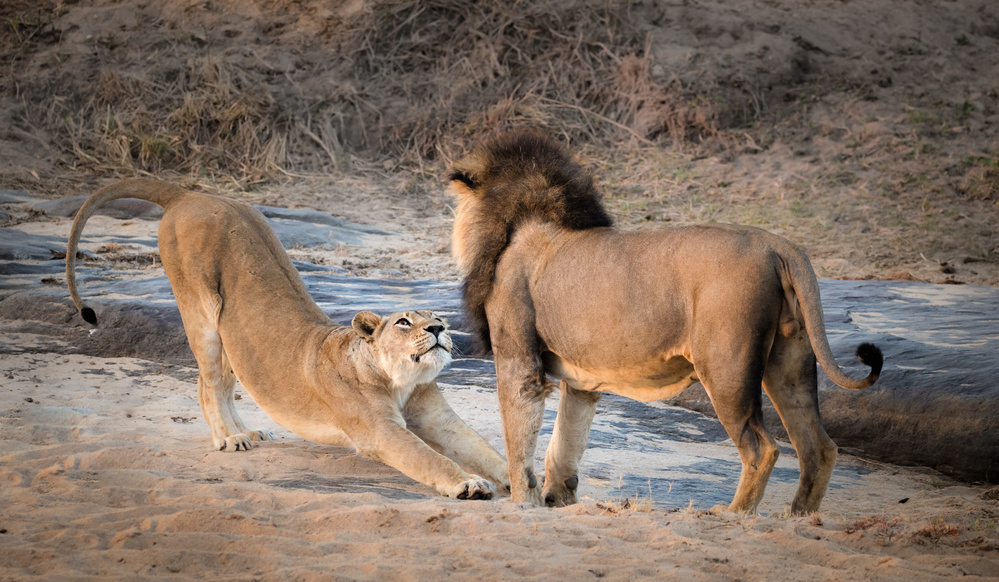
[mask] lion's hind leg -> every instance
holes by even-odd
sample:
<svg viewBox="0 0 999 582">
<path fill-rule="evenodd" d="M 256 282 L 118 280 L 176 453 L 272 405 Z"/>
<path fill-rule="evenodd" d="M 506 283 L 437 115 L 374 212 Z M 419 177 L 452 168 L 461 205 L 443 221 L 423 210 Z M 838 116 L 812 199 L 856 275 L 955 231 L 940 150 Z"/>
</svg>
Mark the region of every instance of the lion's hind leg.
<svg viewBox="0 0 999 582">
<path fill-rule="evenodd" d="M 762 412 L 762 389 L 760 381 L 760 370 L 763 366 L 763 358 L 755 354 L 760 346 L 742 346 L 742 349 L 723 350 L 715 351 L 706 357 L 695 355 L 695 367 L 721 423 L 738 448 L 742 467 L 738 487 L 731 503 L 728 507 L 729 511 L 754 513 L 761 500 L 773 468 L 779 456 L 779 449 L 774 438 L 770 435 L 764 426 Z"/>
<path fill-rule="evenodd" d="M 780 416 L 798 456 L 800 470 L 799 487 L 791 507 L 792 514 L 812 513 L 818 510 L 832 474 L 837 455 L 837 447 L 822 427 L 818 406 L 816 362 L 807 336 L 804 331 L 798 331 L 790 337 L 777 336 L 764 374 L 763 385 Z"/>
</svg>

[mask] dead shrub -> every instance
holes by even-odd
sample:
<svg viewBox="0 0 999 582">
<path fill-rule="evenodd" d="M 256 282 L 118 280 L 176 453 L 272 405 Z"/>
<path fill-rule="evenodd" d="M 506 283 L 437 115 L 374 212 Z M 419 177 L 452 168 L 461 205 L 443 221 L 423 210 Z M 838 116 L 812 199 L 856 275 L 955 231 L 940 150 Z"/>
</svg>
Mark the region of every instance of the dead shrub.
<svg viewBox="0 0 999 582">
<path fill-rule="evenodd" d="M 113 42 L 91 42 L 92 56 L 65 66 L 56 92 L 51 78 L 38 78 L 26 73 L 34 47 L 24 42 L 16 58 L 9 53 L 28 126 L 42 130 L 82 168 L 158 172 L 169 169 L 196 175 L 227 176 L 242 186 L 289 172 L 325 172 L 348 169 L 352 156 L 379 162 L 385 157 L 417 164 L 454 156 L 488 134 L 524 125 L 547 129 L 573 142 L 619 147 L 662 141 L 697 142 L 712 137 L 731 116 L 725 103 L 701 98 L 715 87 L 709 77 L 699 87 L 685 86 L 677 78 L 655 79 L 650 71 L 650 40 L 630 16 L 628 5 L 589 0 L 504 3 L 440 0 L 421 2 L 382 1 L 338 7 L 326 21 L 313 17 L 321 3 L 277 3 L 271 25 L 260 24 L 261 40 L 252 41 L 222 30 L 187 36 L 171 31 L 184 29 L 182 18 L 203 18 L 193 11 L 224 11 L 231 0 L 192 6 L 181 13 L 154 7 L 158 27 L 136 35 L 115 34 Z M 316 49 L 304 43 L 320 43 L 329 60 L 312 62 L 298 56 Z M 51 16 L 74 8 L 44 2 L 39 9 Z"/>
</svg>

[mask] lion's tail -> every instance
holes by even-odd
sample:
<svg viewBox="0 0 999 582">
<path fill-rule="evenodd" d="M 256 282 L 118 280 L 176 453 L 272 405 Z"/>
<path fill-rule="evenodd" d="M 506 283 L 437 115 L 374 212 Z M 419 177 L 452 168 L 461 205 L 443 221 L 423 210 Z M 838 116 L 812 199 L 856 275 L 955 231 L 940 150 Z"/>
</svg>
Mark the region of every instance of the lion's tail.
<svg viewBox="0 0 999 582">
<path fill-rule="evenodd" d="M 75 275 L 75 262 L 81 235 L 87 220 L 103 205 L 113 200 L 124 198 L 136 198 L 146 200 L 166 208 L 170 201 L 186 191 L 182 188 L 162 182 L 143 179 L 131 179 L 112 184 L 95 192 L 82 206 L 75 217 L 68 240 L 66 258 L 66 275 L 69 291 L 74 304 L 85 321 L 96 326 L 97 321 L 95 312 L 83 303 L 78 292 Z"/>
<path fill-rule="evenodd" d="M 843 388 L 851 390 L 863 390 L 874 384 L 879 377 L 883 366 L 883 354 L 877 346 L 866 342 L 859 345 L 856 354 L 860 361 L 872 369 L 865 378 L 856 379 L 846 375 L 836 362 L 828 342 L 817 280 L 809 260 L 802 251 L 787 242 L 787 247 L 779 253 L 786 269 L 786 276 L 790 279 L 812 348 L 818 362 L 827 376 L 836 384 Z"/>
</svg>

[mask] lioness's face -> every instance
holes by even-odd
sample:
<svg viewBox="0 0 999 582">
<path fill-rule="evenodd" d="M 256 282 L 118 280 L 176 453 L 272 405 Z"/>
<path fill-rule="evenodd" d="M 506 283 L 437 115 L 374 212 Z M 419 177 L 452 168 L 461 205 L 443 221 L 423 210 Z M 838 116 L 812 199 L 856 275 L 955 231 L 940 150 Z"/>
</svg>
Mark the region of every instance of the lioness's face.
<svg viewBox="0 0 999 582">
<path fill-rule="evenodd" d="M 352 326 L 370 345 L 379 364 L 397 387 L 404 387 L 429 382 L 452 360 L 452 343 L 446 320 L 429 311 L 405 311 L 382 317 L 370 312 L 360 312 L 354 318 Z"/>
</svg>

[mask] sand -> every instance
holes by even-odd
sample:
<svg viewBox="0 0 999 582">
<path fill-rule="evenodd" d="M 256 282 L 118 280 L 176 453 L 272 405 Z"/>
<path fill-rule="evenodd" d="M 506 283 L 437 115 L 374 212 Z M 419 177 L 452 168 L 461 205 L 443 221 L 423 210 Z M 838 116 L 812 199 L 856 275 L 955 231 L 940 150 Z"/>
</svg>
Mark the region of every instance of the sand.
<svg viewBox="0 0 999 582">
<path fill-rule="evenodd" d="M 0 390 L 0 579 L 140 578 L 158 576 L 264 580 L 501 578 L 620 579 L 679 577 L 683 579 L 887 579 L 930 580 L 956 576 L 999 577 L 999 501 L 982 499 L 986 487 L 957 484 L 928 470 L 882 465 L 842 456 L 841 465 L 865 466 L 862 477 L 835 480 L 819 514 L 797 518 L 782 515 L 794 490 L 789 486 L 769 488 L 759 515 L 711 514 L 703 507 L 680 504 L 583 478 L 580 504 L 557 510 L 512 504 L 507 496 L 488 501 L 460 501 L 444 498 L 386 466 L 355 455 L 353 450 L 312 444 L 280 429 L 245 395 L 236 403 L 247 424 L 274 428 L 279 440 L 239 453 L 212 452 L 207 426 L 197 405 L 194 369 L 139 360 L 45 353 L 45 337 L 4 333 Z M 498 448 L 503 447 L 494 398 L 444 383 L 445 393 L 457 411 Z M 730 442 L 720 448 L 696 443 L 672 443 L 678 455 L 735 455 Z M 627 464 L 627 447 L 622 448 L 616 462 Z M 795 466 L 786 454 L 779 466 Z"/>
</svg>

